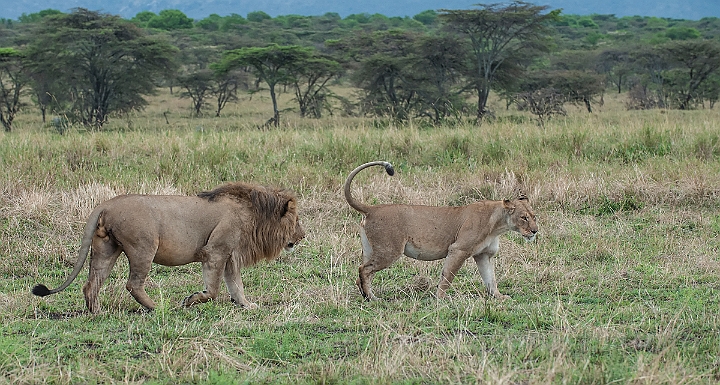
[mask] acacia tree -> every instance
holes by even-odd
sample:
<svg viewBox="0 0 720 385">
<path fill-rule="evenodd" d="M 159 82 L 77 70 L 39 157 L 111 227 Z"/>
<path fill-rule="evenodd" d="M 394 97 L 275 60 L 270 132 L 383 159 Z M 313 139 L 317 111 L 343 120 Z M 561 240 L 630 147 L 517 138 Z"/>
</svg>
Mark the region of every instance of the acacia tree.
<svg viewBox="0 0 720 385">
<path fill-rule="evenodd" d="M 537 117 L 538 125 L 543 128 L 545 127 L 545 122 L 552 117 L 556 115 L 567 115 L 564 106 L 565 98 L 557 89 L 550 87 L 546 87 L 535 90 L 522 92 L 517 94 L 515 99 L 518 109 L 528 111 Z"/>
<path fill-rule="evenodd" d="M 177 76 L 177 80 L 179 84 L 183 89 L 180 95 L 181 98 L 190 98 L 192 101 L 192 107 L 193 113 L 196 117 L 200 117 L 203 113 L 202 111 L 208 104 L 208 100 L 212 93 L 214 85 L 214 75 L 211 69 L 204 69 Z"/>
<path fill-rule="evenodd" d="M 640 47 L 631 53 L 631 62 L 634 70 L 639 76 L 638 82 L 631 87 L 629 91 L 629 99 L 626 106 L 631 109 L 639 109 L 664 108 L 668 107 L 668 96 L 666 88 L 666 84 L 665 74 L 672 67 L 668 61 L 666 55 L 662 55 L 656 47 Z"/>
<path fill-rule="evenodd" d="M 22 55 L 13 48 L 0 48 L 0 120 L 6 132 L 12 131 L 12 125 L 15 117 L 23 105 L 21 99 L 24 90 L 28 83 L 24 72 Z"/>
<path fill-rule="evenodd" d="M 302 62 L 298 63 L 292 71 L 293 76 L 291 81 L 295 94 L 295 99 L 298 103 L 301 117 L 311 116 L 317 118 L 321 117 L 323 105 L 326 101 L 327 95 L 327 91 L 326 84 L 341 72 L 340 64 L 334 60 L 323 57 L 313 56 Z"/>
<path fill-rule="evenodd" d="M 606 75 L 608 80 L 617 87 L 617 92 L 621 94 L 623 85 L 627 84 L 627 79 L 632 73 L 630 55 L 630 51 L 627 49 L 608 49 L 601 52 L 598 57 L 597 69 Z"/>
<path fill-rule="evenodd" d="M 147 103 L 143 96 L 155 92 L 157 81 L 165 76 L 172 76 L 175 69 L 174 56 L 177 50 L 167 43 L 147 36 L 135 25 L 118 17 L 77 8 L 72 13 L 46 17 L 34 33 L 26 50 L 32 77 L 53 77 L 59 92 L 54 97 L 61 103 L 67 103 L 69 109 L 65 114 L 73 121 L 98 128 L 107 122 L 110 113 L 126 113 L 134 109 L 143 108 Z"/>
<path fill-rule="evenodd" d="M 182 11 L 175 9 L 166 9 L 159 12 L 159 14 L 150 18 L 147 22 L 147 27 L 167 30 L 188 29 L 193 27 L 193 20 L 185 15 Z"/>
<path fill-rule="evenodd" d="M 231 101 L 237 101 L 237 91 L 241 88 L 246 89 L 248 88 L 247 79 L 247 72 L 240 70 L 236 70 L 217 74 L 219 73 L 214 74 L 215 81 L 212 93 L 215 97 L 216 105 L 215 113 L 218 118 L 222 109 Z"/>
<path fill-rule="evenodd" d="M 674 42 L 662 47 L 670 62 L 677 68 L 665 77 L 672 80 L 670 87 L 676 99 L 678 108 L 683 110 L 691 108 L 691 102 L 698 97 L 701 87 L 707 80 L 709 76 L 720 69 L 720 43 L 708 40 L 690 40 Z"/>
<path fill-rule="evenodd" d="M 404 120 L 410 115 L 410 111 L 416 95 L 408 83 L 412 75 L 409 69 L 409 56 L 412 51 L 411 46 L 417 36 L 407 31 L 390 30 L 371 33 L 361 33 L 338 40 L 332 40 L 325 43 L 350 71 L 354 85 L 361 89 L 359 102 L 361 113 L 379 116 L 387 116 L 397 120 Z"/>
<path fill-rule="evenodd" d="M 465 104 L 460 94 L 463 90 L 457 88 L 462 77 L 462 73 L 466 71 L 467 53 L 466 47 L 455 36 L 445 35 L 438 36 L 422 36 L 413 44 L 415 55 L 415 59 L 411 65 L 411 70 L 415 74 L 416 88 L 419 100 L 418 115 L 429 117 L 433 123 L 438 124 L 447 117 L 462 109 Z"/>
<path fill-rule="evenodd" d="M 552 86 L 564 95 L 566 101 L 579 105 L 584 105 L 588 112 L 592 112 L 592 104 L 597 96 L 602 94 L 604 90 L 604 84 L 602 80 L 602 76 L 596 73 L 587 71 L 571 70 L 573 71 L 554 71 L 552 74 Z"/>
<path fill-rule="evenodd" d="M 292 71 L 300 63 L 306 62 L 312 55 L 312 49 L 298 46 L 282 46 L 273 44 L 266 47 L 246 47 L 225 52 L 221 61 L 213 65 L 213 69 L 220 74 L 243 67 L 250 67 L 256 77 L 268 85 L 273 108 L 273 116 L 267 123 L 279 127 L 280 115 L 278 108 L 276 85 L 291 83 L 294 78 Z"/>
<path fill-rule="evenodd" d="M 521 1 L 514 1 L 508 4 L 478 4 L 481 9 L 465 10 L 453 10 L 441 9 L 439 16 L 449 30 L 456 32 L 469 41 L 472 53 L 474 76 L 471 80 L 478 95 L 477 112 L 477 117 L 480 121 L 487 112 L 486 107 L 490 91 L 493 86 L 498 69 L 510 58 L 519 56 L 520 51 L 532 52 L 543 47 L 546 38 L 549 34 L 548 23 L 557 18 L 561 10 L 555 10 L 548 13 L 543 13 L 548 7 L 535 5 Z"/>
<path fill-rule="evenodd" d="M 456 115 L 465 105 L 462 95 L 463 89 L 460 82 L 466 69 L 467 47 L 453 35 L 442 34 L 434 35 L 425 35 L 408 31 L 390 30 L 359 34 L 339 40 L 329 42 L 328 46 L 339 56 L 343 58 L 347 67 L 352 69 L 352 77 L 356 86 L 361 89 L 360 103 L 363 113 L 389 117 L 401 121 L 414 117 L 428 118 L 435 124 L 452 115 Z"/>
</svg>

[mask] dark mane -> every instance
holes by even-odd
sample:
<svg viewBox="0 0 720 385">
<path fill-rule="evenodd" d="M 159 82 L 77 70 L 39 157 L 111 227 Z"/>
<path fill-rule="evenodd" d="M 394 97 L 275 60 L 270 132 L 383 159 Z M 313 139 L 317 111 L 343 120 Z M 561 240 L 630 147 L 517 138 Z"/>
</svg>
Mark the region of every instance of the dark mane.
<svg viewBox="0 0 720 385">
<path fill-rule="evenodd" d="M 206 200 L 213 202 L 225 197 L 241 202 L 250 202 L 256 213 L 263 213 L 269 217 L 271 213 L 279 217 L 285 215 L 285 208 L 288 201 L 296 199 L 295 194 L 289 190 L 241 182 L 231 182 L 217 187 L 213 190 L 200 192 L 197 196 Z"/>
</svg>

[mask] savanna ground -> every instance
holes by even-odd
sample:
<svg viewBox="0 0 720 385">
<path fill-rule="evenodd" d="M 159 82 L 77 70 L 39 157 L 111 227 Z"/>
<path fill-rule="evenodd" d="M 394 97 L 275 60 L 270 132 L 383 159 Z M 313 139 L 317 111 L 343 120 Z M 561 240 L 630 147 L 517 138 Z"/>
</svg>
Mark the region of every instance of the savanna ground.
<svg viewBox="0 0 720 385">
<path fill-rule="evenodd" d="M 678 111 L 624 111 L 621 98 L 606 97 L 607 104 L 591 115 L 578 109 L 540 129 L 528 116 L 496 106 L 497 120 L 478 126 L 463 124 L 435 128 L 412 125 L 400 127 L 367 119 L 333 117 L 302 121 L 287 113 L 284 127 L 262 132 L 254 127 L 269 117 L 267 100 L 257 97 L 227 108 L 222 118 L 188 119 L 188 103 L 163 92 L 145 112 L 110 122 L 105 133 L 70 129 L 64 136 L 41 124 L 35 110 L 19 117 L 15 132 L 0 135 L 0 383 L 438 383 L 540 384 L 551 383 L 715 384 L 720 380 L 720 113 L 716 110 Z M 121 193 L 193 194 L 233 179 L 287 187 L 299 194 L 302 220 L 308 236 L 295 252 L 242 271 L 248 298 L 261 306 L 251 312 L 233 306 L 224 287 L 219 300 L 183 310 L 178 304 L 187 295 L 203 288 L 199 263 L 173 268 L 154 266 L 148 282 L 150 296 L 159 304 L 154 313 L 144 313 L 124 288 L 128 263 L 121 257 L 101 293 L 102 314 L 86 314 L 81 289 L 88 267 L 66 291 L 43 299 L 32 296 L 29 289 L 39 281 L 55 288 L 71 273 L 86 215 L 100 202 Z M 459 205 L 478 199 L 512 198 L 516 187 L 524 187 L 538 215 L 540 230 L 536 243 L 525 243 L 516 232 L 504 235 L 496 263 L 500 291 L 513 297 L 503 302 L 486 298 L 475 264 L 467 262 L 452 285 L 448 302 L 433 298 L 442 262 L 417 262 L 406 258 L 375 276 L 374 285 L 381 302 L 365 303 L 354 285 L 360 260 L 359 215 L 348 207 L 341 194 L 341 183 L 355 166 L 370 160 L 392 161 L 398 173 L 391 179 L 378 168 L 363 171 L 355 180 L 353 192 L 367 202 Z"/>
</svg>

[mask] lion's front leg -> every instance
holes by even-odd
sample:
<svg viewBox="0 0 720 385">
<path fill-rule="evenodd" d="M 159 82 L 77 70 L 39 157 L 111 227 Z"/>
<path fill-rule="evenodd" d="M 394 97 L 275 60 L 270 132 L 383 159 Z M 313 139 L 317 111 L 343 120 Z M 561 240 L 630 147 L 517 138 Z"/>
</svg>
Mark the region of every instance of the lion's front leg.
<svg viewBox="0 0 720 385">
<path fill-rule="evenodd" d="M 228 257 L 218 257 L 223 254 L 216 254 L 205 251 L 202 251 L 206 257 L 202 263 L 202 267 L 204 286 L 204 290 L 201 292 L 197 292 L 185 298 L 182 304 L 185 308 L 200 303 L 206 302 L 217 297 L 219 290 L 221 275 Z"/>
<path fill-rule="evenodd" d="M 224 279 L 232 300 L 233 302 L 246 309 L 254 309 L 258 307 L 258 305 L 247 300 L 244 294 L 244 288 L 240 273 L 240 268 L 237 262 L 235 262 L 232 257 L 231 259 L 227 261 L 224 271 Z"/>
<path fill-rule="evenodd" d="M 501 300 L 509 299 L 511 296 L 501 294 L 498 289 L 495 274 L 493 257 L 495 253 L 489 252 L 484 252 L 473 257 L 478 267 L 484 284 L 489 295 Z"/>
</svg>

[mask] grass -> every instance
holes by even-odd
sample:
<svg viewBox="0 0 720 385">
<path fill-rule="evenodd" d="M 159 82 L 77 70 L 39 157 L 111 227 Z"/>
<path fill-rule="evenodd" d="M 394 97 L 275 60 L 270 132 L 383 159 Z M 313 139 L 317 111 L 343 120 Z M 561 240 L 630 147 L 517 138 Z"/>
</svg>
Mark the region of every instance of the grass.
<svg viewBox="0 0 720 385">
<path fill-rule="evenodd" d="M 264 122 L 263 100 L 246 100 L 219 119 L 188 119 L 186 107 L 167 94 L 158 96 L 146 112 L 111 122 L 108 132 L 88 132 L 72 128 L 62 136 L 40 123 L 32 110 L 19 117 L 16 133 L 0 134 L 0 365 L 0 383 L 325 383 L 430 383 L 548 383 L 713 384 L 720 381 L 720 140 L 719 111 L 623 111 L 620 100 L 608 99 L 603 111 L 593 114 L 571 111 L 567 118 L 548 122 L 543 130 L 515 111 L 483 126 L 461 125 L 449 127 L 394 126 L 357 118 L 289 119 L 279 130 L 259 131 L 254 126 Z M 126 291 L 127 262 L 121 257 L 101 293 L 102 314 L 86 314 L 81 289 L 88 267 L 66 291 L 43 299 L 30 295 L 30 288 L 39 281 L 55 288 L 71 272 L 85 218 L 98 203 L 120 193 L 193 194 L 233 179 L 284 186 L 298 192 L 307 239 L 293 253 L 242 271 L 247 297 L 261 307 L 251 312 L 234 307 L 224 290 L 218 300 L 188 309 L 179 308 L 180 300 L 203 286 L 199 263 L 174 268 L 153 266 L 147 291 L 159 306 L 146 315 Z M 468 262 L 452 285 L 449 301 L 436 301 L 433 295 L 442 262 L 418 262 L 406 258 L 375 276 L 375 289 L 382 302 L 364 303 L 354 284 L 360 257 L 359 215 L 346 205 L 340 190 L 345 177 L 358 163 L 381 159 L 393 162 L 398 172 L 392 179 L 379 170 L 366 170 L 357 177 L 352 191 L 365 202 L 459 205 L 478 199 L 510 199 L 519 185 L 525 188 L 539 217 L 540 233 L 535 243 L 526 243 L 515 233 L 504 235 L 496 264 L 500 290 L 514 299 L 502 303 L 485 297 L 476 266 Z M 162 115 L 169 110 L 170 126 Z"/>
</svg>

